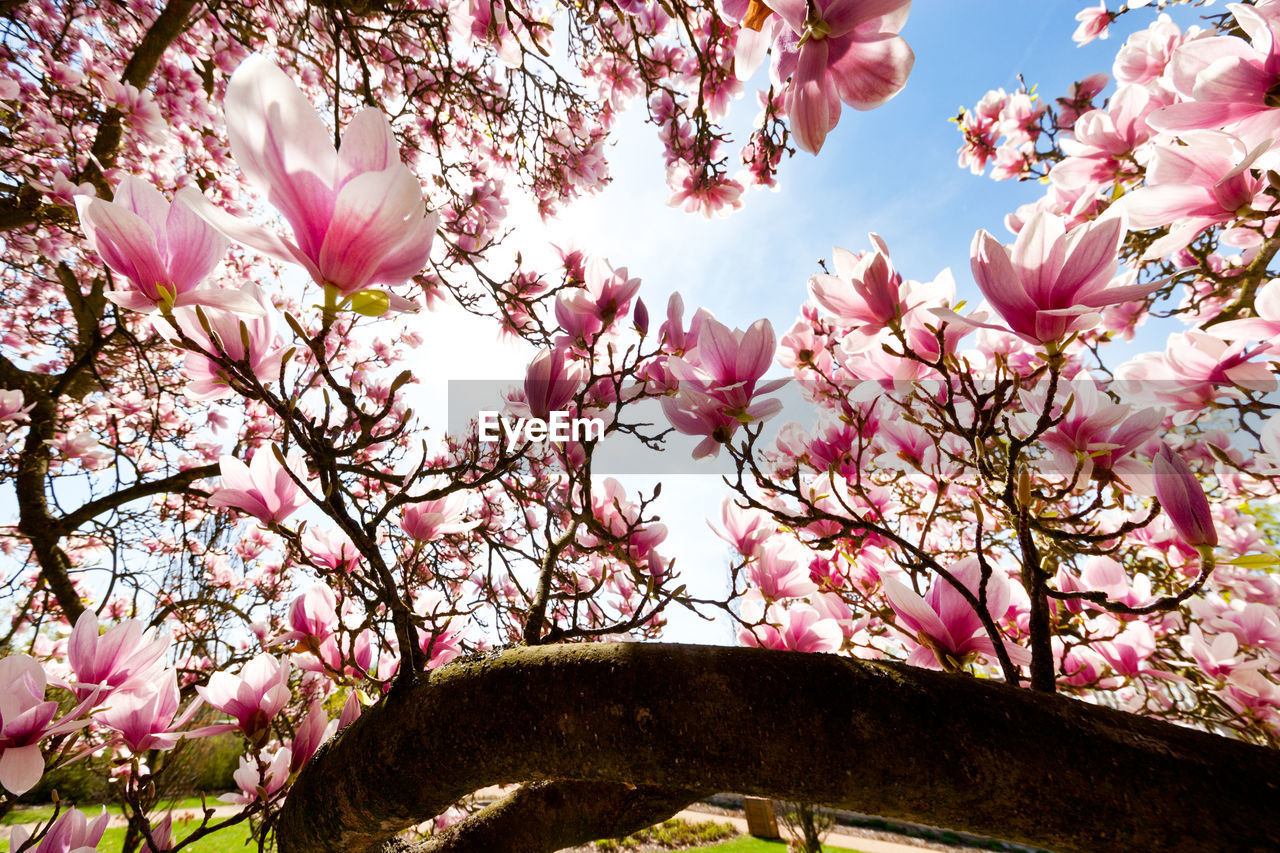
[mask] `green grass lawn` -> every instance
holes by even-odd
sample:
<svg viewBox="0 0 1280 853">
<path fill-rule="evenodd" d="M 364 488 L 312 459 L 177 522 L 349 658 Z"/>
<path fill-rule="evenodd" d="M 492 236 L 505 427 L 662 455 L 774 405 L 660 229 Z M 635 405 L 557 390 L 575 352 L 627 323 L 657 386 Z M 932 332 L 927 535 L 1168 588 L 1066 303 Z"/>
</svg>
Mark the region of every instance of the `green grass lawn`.
<svg viewBox="0 0 1280 853">
<path fill-rule="evenodd" d="M 245 846 L 250 837 L 247 823 L 241 823 L 214 833 L 190 846 L 182 849 L 184 853 L 248 853 L 257 849 L 255 844 L 252 848 Z M 107 829 L 97 849 L 102 853 L 118 853 L 125 837 L 125 827 Z M 187 828 L 193 828 L 198 824 L 192 823 L 180 823 L 175 826 L 179 838 L 186 834 Z M 0 853 L 9 853 L 9 837 L 0 837 Z"/>
<path fill-rule="evenodd" d="M 727 853 L 785 853 L 787 848 L 785 842 L 781 841 L 760 839 L 748 836 L 743 836 L 733 840 L 702 849 Z M 858 853 L 858 851 L 823 844 L 824 853 Z"/>
<path fill-rule="evenodd" d="M 0 818 L 0 825 L 42 822 L 51 817 L 55 811 L 52 804 L 35 806 L 18 806 Z M 153 812 L 159 813 L 171 809 L 200 809 L 201 799 L 197 797 L 188 797 L 176 801 L 157 804 Z M 100 811 L 101 805 L 86 805 L 81 808 L 90 817 L 96 816 Z M 122 807 L 117 804 L 107 804 L 108 812 L 112 814 L 122 814 Z M 207 801 L 210 806 L 219 805 L 215 795 L 207 797 Z"/>
</svg>

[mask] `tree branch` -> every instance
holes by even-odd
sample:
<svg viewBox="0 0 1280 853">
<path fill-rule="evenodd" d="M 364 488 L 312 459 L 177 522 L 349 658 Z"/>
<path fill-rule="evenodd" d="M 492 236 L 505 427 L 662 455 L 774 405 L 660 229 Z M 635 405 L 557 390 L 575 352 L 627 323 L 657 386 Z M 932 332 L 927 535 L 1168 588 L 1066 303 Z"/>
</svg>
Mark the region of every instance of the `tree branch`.
<svg viewBox="0 0 1280 853">
<path fill-rule="evenodd" d="M 37 397 L 30 412 L 27 434 L 18 462 L 14 486 L 19 512 L 18 530 L 30 543 L 44 581 L 53 593 L 64 616 L 73 624 L 83 612 L 84 607 L 70 577 L 72 563 L 60 544 L 61 534 L 57 520 L 51 513 L 46 489 L 51 453 L 47 443 L 54 437 L 56 417 L 56 398 L 52 395 Z"/>
<path fill-rule="evenodd" d="M 426 673 L 417 685 L 390 695 L 320 750 L 298 779 L 279 818 L 279 853 L 370 850 L 486 784 L 563 779 L 730 791 L 811 802 L 991 836 L 1070 853 L 1235 850 L 1280 850 L 1280 830 L 1273 818 L 1280 796 L 1280 752 L 1069 699 L 976 679 L 893 664 L 759 649 L 643 644 L 523 647 Z M 491 840 L 490 850 L 511 850 L 515 842 Z"/>
<path fill-rule="evenodd" d="M 60 534 L 65 535 L 76 530 L 83 524 L 100 514 L 116 509 L 132 501 L 158 494 L 164 494 L 179 490 L 186 491 L 188 486 L 198 480 L 217 476 L 220 469 L 216 463 L 185 469 L 162 479 L 136 483 L 90 501 L 73 511 L 57 522 Z"/>
<path fill-rule="evenodd" d="M 499 850 L 509 853 L 538 853 L 577 845 L 601 838 L 622 837 L 664 820 L 689 804 L 714 792 L 627 785 L 604 782 L 557 781 L 527 784 L 510 795 L 434 837 L 405 849 L 405 853 L 492 853 Z"/>
</svg>

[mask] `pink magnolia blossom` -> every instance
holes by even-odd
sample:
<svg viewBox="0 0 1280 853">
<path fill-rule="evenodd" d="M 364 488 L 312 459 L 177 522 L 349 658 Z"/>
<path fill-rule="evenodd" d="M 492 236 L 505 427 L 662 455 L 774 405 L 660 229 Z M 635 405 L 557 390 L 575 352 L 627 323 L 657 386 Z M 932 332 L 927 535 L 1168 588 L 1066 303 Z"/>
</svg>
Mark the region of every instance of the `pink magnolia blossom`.
<svg viewBox="0 0 1280 853">
<path fill-rule="evenodd" d="M 148 843 L 146 847 L 146 853 L 162 853 L 171 849 L 173 841 L 172 836 L 172 825 L 173 817 L 172 812 L 168 812 L 158 823 L 151 828 L 150 832 L 152 843 Z"/>
<path fill-rule="evenodd" d="M 756 321 L 747 331 L 731 330 L 707 314 L 700 325 L 697 350 L 682 357 L 669 357 L 665 368 L 679 384 L 677 395 L 662 399 L 664 414 L 676 430 L 685 434 L 705 437 L 692 453 L 695 459 L 718 453 L 719 445 L 728 441 L 740 425 L 768 418 L 781 409 L 781 403 L 776 400 L 754 400 L 757 396 L 777 390 L 786 380 L 757 384 L 772 362 L 776 348 L 776 340 L 771 324 L 766 320 Z"/>
<path fill-rule="evenodd" d="M 1059 668 L 1063 674 L 1062 679 L 1065 683 L 1076 686 L 1087 686 L 1095 684 L 1105 671 L 1106 661 L 1096 652 L 1088 646 L 1074 646 L 1064 651 L 1064 645 L 1061 637 L 1055 636 L 1052 639 L 1052 650 Z"/>
<path fill-rule="evenodd" d="M 1256 7 L 1234 3 L 1231 8 L 1239 26 L 1249 37 L 1249 41 L 1232 36 L 1206 38 L 1183 43 L 1173 55 L 1168 71 L 1174 86 L 1185 100 L 1156 111 L 1149 120 L 1152 127 L 1160 131 L 1177 132 L 1202 129 L 1225 130 L 1239 136 L 1250 147 L 1280 135 L 1280 102 L 1275 87 L 1280 71 L 1280 17 L 1274 3 Z"/>
<path fill-rule="evenodd" d="M 786 25 L 778 37 L 775 79 L 792 79 L 786 91 L 786 106 L 791 129 L 800 147 L 815 154 L 821 150 L 827 134 L 838 122 L 842 101 L 857 110 L 868 110 L 880 106 L 899 92 L 905 85 L 914 64 L 914 54 L 898 33 L 905 23 L 911 0 L 777 0 L 769 4 Z"/>
<path fill-rule="evenodd" d="M 427 630 L 417 629 L 419 646 L 423 653 L 429 655 L 427 667 L 433 669 L 447 664 L 462 654 L 461 642 L 462 638 L 462 630 L 447 621 L 445 627 L 435 630 Z"/>
<path fill-rule="evenodd" d="M 1203 487 L 1181 455 L 1173 453 L 1167 445 L 1162 445 L 1153 462 L 1154 491 L 1163 509 L 1184 541 L 1191 546 L 1216 545 L 1218 541 L 1217 532 Z"/>
<path fill-rule="evenodd" d="M 173 312 L 179 328 L 206 353 L 245 363 L 259 383 L 268 384 L 279 378 L 286 349 L 276 333 L 276 313 L 269 300 L 255 284 L 249 283 L 242 288 L 243 298 L 257 310 L 252 314 L 218 308 L 202 309 L 199 316 L 194 309 L 180 308 Z M 225 398 L 234 395 L 227 372 L 213 360 L 195 352 L 186 352 L 183 369 L 188 378 L 185 394 L 191 399 L 205 401 Z"/>
<path fill-rule="evenodd" d="M 95 694 L 142 687 L 159 677 L 164 669 L 164 657 L 170 642 L 168 635 L 157 636 L 155 628 L 144 630 L 140 620 L 129 620 L 116 624 L 104 633 L 100 633 L 98 621 L 93 610 L 86 610 L 77 620 L 67 646 L 67 656 L 76 680 L 72 687 L 78 699 L 84 700 Z"/>
<path fill-rule="evenodd" d="M 807 568 L 785 553 L 780 543 L 776 541 L 764 544 L 756 553 L 756 557 L 747 567 L 747 576 L 753 589 L 758 591 L 766 601 L 775 601 L 786 598 L 797 598 L 806 596 L 818 591 L 818 585 L 810 579 Z"/>
<path fill-rule="evenodd" d="M 1243 716 L 1269 720 L 1273 726 L 1280 721 L 1280 690 L 1271 679 L 1257 669 L 1234 670 L 1228 677 L 1226 685 L 1221 695 L 1224 702 L 1234 712 Z"/>
<path fill-rule="evenodd" d="M 24 396 L 22 390 L 0 390 L 0 422 L 9 421 L 15 423 L 24 423 L 29 420 L 28 413 L 34 408 L 35 403 L 24 405 Z"/>
<path fill-rule="evenodd" d="M 816 274 L 809 279 L 809 290 L 815 301 L 844 324 L 860 327 L 857 332 L 866 338 L 902 317 L 909 308 L 901 299 L 902 278 L 894 269 L 889 259 L 887 246 L 877 234 L 869 236 L 875 250 L 859 256 L 840 248 L 833 249 L 834 274 Z"/>
<path fill-rule="evenodd" d="M 1057 580 L 1060 589 L 1065 592 L 1084 591 L 1096 591 L 1105 593 L 1110 600 L 1136 607 L 1148 604 L 1152 600 L 1150 579 L 1147 575 L 1139 574 L 1131 581 L 1122 564 L 1109 557 L 1096 555 L 1085 560 L 1078 578 L 1070 574 L 1064 566 L 1060 567 Z M 1063 603 L 1074 613 L 1092 604 L 1069 600 Z"/>
<path fill-rule="evenodd" d="M 1048 470 L 1067 477 L 1078 470 L 1076 486 L 1095 478 L 1102 481 L 1116 479 L 1129 485 L 1140 483 L 1148 469 L 1130 455 L 1157 433 L 1164 419 L 1164 411 L 1157 409 L 1136 409 L 1128 405 L 1114 404 L 1098 387 L 1086 373 L 1071 382 L 1071 405 L 1068 412 L 1055 414 L 1059 421 L 1041 436 L 1040 441 L 1049 451 L 1051 460 Z M 1028 433 L 1032 431 L 1044 408 L 1043 394 L 1024 392 L 1022 398 L 1027 411 L 1017 416 L 1017 422 Z"/>
<path fill-rule="evenodd" d="M 795 604 L 784 611 L 781 617 L 781 629 L 767 623 L 751 628 L 741 628 L 738 633 L 739 642 L 748 646 L 815 653 L 830 653 L 838 651 L 843 644 L 844 633 L 836 619 L 826 617 L 813 607 L 803 604 Z"/>
<path fill-rule="evenodd" d="M 1249 340 L 1270 342 L 1280 336 L 1280 279 L 1272 279 L 1256 291 L 1253 303 L 1254 317 L 1229 321 L 1213 325 L 1211 329 L 1214 335 L 1227 341 Z"/>
<path fill-rule="evenodd" d="M 317 644 L 331 637 L 338 626 L 337 603 L 335 595 L 328 585 L 317 581 L 291 603 L 288 613 L 288 620 L 291 630 L 280 637 L 278 641 L 296 640 L 305 644 Z"/>
<path fill-rule="evenodd" d="M 555 305 L 555 317 L 567 334 L 570 342 L 590 345 L 596 336 L 612 328 L 617 320 L 626 316 L 631 303 L 641 284 L 640 278 L 630 278 L 625 267 L 614 269 L 600 257 L 593 257 L 585 267 L 586 278 L 583 287 L 559 293 Z"/>
<path fill-rule="evenodd" d="M 414 612 L 427 620 L 426 628 L 416 628 L 419 649 L 428 656 L 427 668 L 434 668 L 445 665 L 460 656 L 462 652 L 461 644 L 464 631 L 448 613 L 451 609 L 448 601 L 438 591 L 428 590 L 417 595 L 414 602 Z"/>
<path fill-rule="evenodd" d="M 215 287 L 199 288 L 199 284 L 214 268 L 226 253 L 227 243 L 221 235 L 197 215 L 187 201 L 180 197 L 171 204 L 154 187 L 132 176 L 125 176 L 116 189 L 114 202 L 77 194 L 75 202 L 87 240 L 110 270 L 125 278 L 130 288 L 105 292 L 108 299 L 132 311 L 149 312 L 160 306 L 205 304 L 203 305 L 243 306 L 243 300 L 233 291 Z"/>
<path fill-rule="evenodd" d="M 683 324 L 684 305 L 682 296 L 677 292 L 669 297 L 667 309 L 667 319 L 658 330 L 663 343 L 664 351 L 672 355 L 681 356 L 696 348 L 703 320 L 711 315 L 704 309 L 699 309 L 694 313 L 687 330 Z"/>
<path fill-rule="evenodd" d="M 1101 1 L 1097 7 L 1089 7 L 1076 14 L 1075 19 L 1081 23 L 1071 37 L 1080 47 L 1097 39 L 1106 39 L 1108 35 L 1108 28 L 1113 16 L 1106 10 L 1105 0 Z"/>
<path fill-rule="evenodd" d="M 708 522 L 717 535 L 735 547 L 741 556 L 750 556 L 760 544 L 767 540 L 772 531 L 768 516 L 760 510 L 740 507 L 733 499 L 727 497 L 722 500 L 721 518 L 723 531 L 717 529 Z M 1280 416 L 1276 422 L 1280 425 Z"/>
<path fill-rule="evenodd" d="M 327 737 L 330 724 L 323 702 L 318 700 L 311 705 L 307 715 L 299 725 L 290 747 L 291 752 L 289 769 L 291 773 L 296 773 L 308 762 L 320 745 Z"/>
<path fill-rule="evenodd" d="M 54 722 L 58 707 L 57 701 L 44 701 L 46 678 L 44 670 L 36 660 L 25 654 L 14 654 L 0 659 L 0 785 L 14 795 L 20 795 L 31 789 L 43 775 L 45 766 L 40 741 L 48 737 L 67 733 L 87 724 L 87 720 L 76 719 L 84 708 L 83 704 Z"/>
<path fill-rule="evenodd" d="M 1130 36 L 1118 53 L 1113 64 L 1113 72 L 1119 84 L 1137 84 L 1144 85 L 1155 81 L 1162 76 L 1177 47 L 1186 39 L 1194 35 L 1194 28 L 1186 34 L 1166 15 L 1162 14 L 1149 27 Z"/>
<path fill-rule="evenodd" d="M 295 480 L 305 481 L 307 474 L 302 458 L 291 454 L 286 460 L 286 466 L 281 465 L 271 447 L 265 446 L 256 451 L 249 466 L 232 456 L 220 457 L 221 484 L 209 498 L 209 505 L 240 510 L 256 517 L 264 524 L 281 522 L 308 501 Z"/>
<path fill-rule="evenodd" d="M 1149 112 L 1169 101 L 1156 99 L 1144 86 L 1128 85 L 1120 88 L 1105 108 L 1091 110 L 1080 116 L 1072 127 L 1072 138 L 1063 138 L 1060 144 L 1066 157 L 1053 167 L 1049 178 L 1057 185 L 1071 189 L 1110 184 L 1131 177 L 1137 168 L 1132 164 L 1133 154 L 1151 138 L 1152 132 L 1146 121 Z"/>
<path fill-rule="evenodd" d="M 464 521 L 467 510 L 467 496 L 465 492 L 453 492 L 443 497 L 411 503 L 404 508 L 401 523 L 402 529 L 414 539 L 424 542 L 433 541 L 448 535 L 466 532 L 480 525 L 482 520 Z"/>
<path fill-rule="evenodd" d="M 252 743 L 259 743 L 265 740 L 270 722 L 284 707 L 290 696 L 288 681 L 290 666 L 288 660 L 279 660 L 265 652 L 243 665 L 236 675 L 223 671 L 215 672 L 210 678 L 207 686 L 197 686 L 197 692 L 211 706 L 235 718 L 237 726 Z"/>
<path fill-rule="evenodd" d="M 328 677 L 346 677 L 357 679 L 367 677 L 374 653 L 371 631 L 366 630 L 359 633 L 346 650 L 339 643 L 340 636 L 335 633 L 319 641 L 312 639 L 294 648 L 295 662 L 300 670 L 324 674 Z"/>
<path fill-rule="evenodd" d="M 745 188 L 738 180 L 714 173 L 709 173 L 699 169 L 691 169 L 685 162 L 675 162 L 668 167 L 666 177 L 667 184 L 673 191 L 667 202 L 669 206 L 682 208 L 686 213 L 699 213 L 706 219 L 715 215 L 725 216 L 742 207 L 741 197 Z"/>
<path fill-rule="evenodd" d="M 1065 95 L 1056 99 L 1058 106 L 1057 126 L 1061 128 L 1071 128 L 1080 116 L 1092 108 L 1094 98 L 1104 90 L 1111 79 L 1108 74 L 1099 72 L 1088 76 L 1069 85 Z"/>
<path fill-rule="evenodd" d="M 1280 654 L 1280 618 L 1275 609 L 1256 601 L 1247 603 L 1238 609 L 1228 610 L 1212 620 L 1214 628 L 1229 632 L 1236 637 L 1240 645 L 1256 649 L 1266 649 Z"/>
<path fill-rule="evenodd" d="M 996 649 L 978 614 L 949 581 L 936 576 L 923 598 L 894 577 L 881 578 L 885 596 L 904 628 L 912 633 L 920 645 L 913 650 L 908 659 L 912 665 L 958 669 L 981 654 L 994 660 Z M 1013 598 L 1009 580 L 1001 571 L 995 570 L 986 583 L 986 601 L 988 613 L 997 621 L 1003 618 Z M 968 558 L 951 566 L 950 573 L 975 596 L 980 598 L 981 573 L 977 558 Z M 1031 655 L 1022 647 L 1006 642 L 1004 646 L 1014 664 L 1028 663 Z"/>
<path fill-rule="evenodd" d="M 172 749 L 182 737 L 202 737 L 230 730 L 233 726 L 220 724 L 189 731 L 183 731 L 198 710 L 201 702 L 195 701 L 176 719 L 180 702 L 176 670 L 166 670 L 156 680 L 133 691 L 116 691 L 107 701 L 107 705 L 96 717 L 106 727 L 116 732 L 132 753 L 137 755 L 153 749 L 162 750 Z"/>
<path fill-rule="evenodd" d="M 223 794 L 219 798 L 222 802 L 246 804 L 259 800 L 268 801 L 286 785 L 289 779 L 292 760 L 292 749 L 286 746 L 275 751 L 263 767 L 259 767 L 259 762 L 248 756 L 241 756 L 238 769 L 233 773 L 233 779 L 240 789 L 240 793 Z"/>
<path fill-rule="evenodd" d="M 1268 139 L 1248 152 L 1238 139 L 1225 134 L 1206 133 L 1184 135 L 1188 145 L 1157 144 L 1148 164 L 1144 186 L 1126 195 L 1120 202 L 1127 214 L 1131 228 L 1144 229 L 1173 225 L 1169 234 L 1153 242 L 1142 258 L 1149 260 L 1168 255 L 1188 245 L 1199 234 L 1213 225 L 1231 222 L 1247 211 L 1267 186 L 1265 181 L 1251 172 L 1272 142 Z"/>
<path fill-rule="evenodd" d="M 1109 217 L 1067 229 L 1063 218 L 1039 211 L 1024 225 L 1011 248 L 1002 245 L 984 229 L 975 236 L 971 250 L 973 274 L 982 292 L 1015 334 L 1034 343 L 1059 343 L 1072 334 L 1092 327 L 1100 319 L 1099 310 L 1106 306 L 1141 298 L 1156 287 L 1156 282 L 1123 286 L 1109 286 L 1116 267 L 1118 250 L 1126 229 L 1124 217 Z"/>
<path fill-rule="evenodd" d="M 1204 635 L 1200 625 L 1192 624 L 1188 634 L 1179 639 L 1183 650 L 1191 656 L 1201 671 L 1212 678 L 1221 679 L 1240 668 L 1251 668 L 1265 665 L 1260 661 L 1246 662 L 1245 657 L 1240 654 L 1240 644 L 1238 638 L 1230 632 L 1223 632 L 1213 637 L 1211 641 Z"/>
<path fill-rule="evenodd" d="M 383 114 L 374 108 L 361 109 L 346 127 L 339 150 L 334 150 L 331 133 L 293 82 L 266 58 L 255 54 L 244 61 L 229 81 L 225 103 L 228 135 L 235 160 L 251 181 L 261 189 L 293 228 L 294 243 L 230 216 L 190 189 L 179 195 L 230 238 L 277 258 L 301 264 L 318 284 L 335 288 L 344 297 L 377 285 L 398 285 L 418 273 L 427 263 L 439 214 L 426 215 L 421 185 L 411 171 L 401 163 L 391 127 Z M 412 308 L 414 303 L 392 296 L 391 306 L 399 311 Z"/>
<path fill-rule="evenodd" d="M 830 653 L 838 651 L 843 643 L 844 633 L 839 624 L 835 619 L 825 617 L 816 609 L 806 605 L 791 606 L 786 613 L 781 633 L 781 638 L 785 648 L 794 651 L 817 653 Z"/>
<path fill-rule="evenodd" d="M 352 689 L 349 693 L 341 711 L 338 721 L 338 729 L 344 728 L 353 722 L 361 716 L 363 709 L 359 697 L 358 690 Z"/>
<path fill-rule="evenodd" d="M 564 411 L 581 388 L 587 372 L 583 365 L 569 359 L 567 350 L 563 345 L 541 351 L 529 364 L 523 385 L 525 401 L 529 414 L 534 418 L 547 420 L 552 412 Z"/>
<path fill-rule="evenodd" d="M 1267 346 L 1249 348 L 1243 340 L 1230 344 L 1211 334 L 1194 330 L 1171 335 L 1164 353 L 1144 353 L 1117 367 L 1115 389 L 1120 393 L 1136 400 L 1148 399 L 1172 409 L 1175 424 L 1186 424 L 1218 399 L 1243 397 L 1242 389 L 1266 392 L 1276 389 L 1276 380 L 1267 364 L 1251 360 L 1266 351 Z"/>
<path fill-rule="evenodd" d="M 8 850 L 26 853 L 95 853 L 111 818 L 104 806 L 98 816 L 90 822 L 85 813 L 74 807 L 61 814 L 35 846 L 27 847 L 32 833 L 27 825 L 17 825 L 12 830 Z"/>
<path fill-rule="evenodd" d="M 346 573 L 353 571 L 359 564 L 361 556 L 358 550 L 346 535 L 340 531 L 321 531 L 309 525 L 303 532 L 302 543 L 307 559 L 322 569 Z"/>
<path fill-rule="evenodd" d="M 113 451 L 102 444 L 94 434 L 88 430 L 78 430 L 59 434 L 55 439 L 47 440 L 46 444 L 60 456 L 67 460 L 79 460 L 88 470 L 96 470 L 106 465 L 112 457 Z"/>
<path fill-rule="evenodd" d="M 1153 671 L 1145 664 L 1155 652 L 1155 639 L 1153 631 L 1147 623 L 1140 621 L 1134 621 L 1125 624 L 1124 628 L 1115 639 L 1097 643 L 1094 648 L 1106 661 L 1119 676 L 1132 677 Z"/>
</svg>

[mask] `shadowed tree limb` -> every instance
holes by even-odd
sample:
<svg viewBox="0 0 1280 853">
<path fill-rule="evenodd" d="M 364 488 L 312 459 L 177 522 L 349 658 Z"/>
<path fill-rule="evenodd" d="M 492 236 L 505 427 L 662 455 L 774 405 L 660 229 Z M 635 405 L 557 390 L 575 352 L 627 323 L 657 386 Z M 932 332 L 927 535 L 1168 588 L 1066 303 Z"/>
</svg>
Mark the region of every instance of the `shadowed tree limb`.
<svg viewBox="0 0 1280 853">
<path fill-rule="evenodd" d="M 530 783 L 438 835 L 418 844 L 389 846 L 382 853 L 535 853 L 583 844 L 595 839 L 628 835 L 666 819 L 691 803 L 714 792 L 627 785 L 605 782 L 558 781 Z"/>
<path fill-rule="evenodd" d="M 1068 699 L 969 677 L 839 657 L 741 648 L 642 644 L 524 647 L 426 673 L 418 684 L 393 693 L 319 751 L 294 784 L 276 832 L 281 853 L 374 850 L 406 827 L 432 817 L 466 794 L 488 784 L 563 779 L 738 792 L 824 804 L 1001 838 L 1070 853 L 1280 850 L 1280 752 Z M 489 840 L 491 851 L 528 850 L 513 837 Z"/>
</svg>

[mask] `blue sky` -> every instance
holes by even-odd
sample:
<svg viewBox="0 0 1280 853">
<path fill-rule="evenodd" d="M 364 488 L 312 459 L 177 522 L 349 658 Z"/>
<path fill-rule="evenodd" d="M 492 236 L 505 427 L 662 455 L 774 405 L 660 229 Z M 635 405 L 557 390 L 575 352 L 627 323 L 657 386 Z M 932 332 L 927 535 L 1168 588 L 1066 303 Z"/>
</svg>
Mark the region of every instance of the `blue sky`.
<svg viewBox="0 0 1280 853">
<path fill-rule="evenodd" d="M 687 305 L 704 305 L 723 321 L 742 326 L 767 315 L 781 333 L 797 316 L 808 278 L 835 245 L 857 251 L 867 248 L 867 233 L 874 230 L 886 239 L 897 267 L 906 277 L 929 281 L 942 268 L 951 266 L 963 297 L 977 297 L 969 272 L 968 249 L 976 229 L 986 228 L 1004 240 L 1003 215 L 1044 191 L 1037 183 L 995 182 L 956 166 L 961 135 L 948 119 L 962 105 L 971 106 L 990 88 L 1016 89 L 1019 73 L 1049 99 L 1061 95 L 1072 81 L 1110 68 L 1115 53 L 1129 33 L 1155 20 L 1151 9 L 1123 16 L 1107 39 L 1078 48 L 1071 40 L 1075 13 L 1089 4 L 1070 0 L 917 0 L 902 33 L 915 52 L 917 62 L 906 88 L 888 104 L 867 114 L 846 109 L 819 157 L 802 152 L 782 165 L 779 192 L 751 191 L 742 210 L 727 218 L 708 221 L 666 207 L 660 144 L 634 112 L 626 118 L 612 157 L 614 183 L 604 192 L 575 206 L 564 218 L 562 231 L 645 279 L 644 293 L 651 306 L 661 306 L 671 290 L 681 290 Z M 754 89 L 768 83 L 762 70 L 733 118 L 748 123 L 755 114 Z M 1174 17 L 1186 27 L 1204 10 L 1177 8 Z"/>
</svg>

